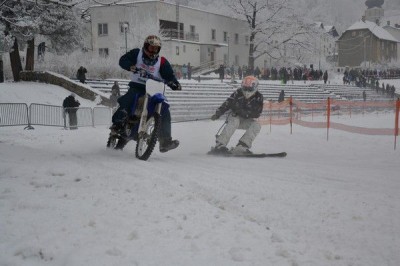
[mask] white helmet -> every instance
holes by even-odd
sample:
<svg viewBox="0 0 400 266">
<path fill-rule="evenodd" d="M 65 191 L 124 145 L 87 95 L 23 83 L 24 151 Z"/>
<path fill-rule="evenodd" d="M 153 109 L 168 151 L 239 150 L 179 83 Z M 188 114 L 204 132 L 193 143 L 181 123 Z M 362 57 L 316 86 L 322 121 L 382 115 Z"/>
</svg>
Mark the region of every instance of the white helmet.
<svg viewBox="0 0 400 266">
<path fill-rule="evenodd" d="M 145 40 L 144 43 L 143 48 L 147 55 L 150 59 L 156 59 L 158 56 L 161 49 L 161 39 L 157 36 L 153 35 L 149 35 Z M 149 51 L 149 46 L 152 46 L 157 48 L 157 50 L 155 51 Z"/>
<path fill-rule="evenodd" d="M 254 95 L 257 91 L 259 82 L 257 78 L 253 76 L 246 76 L 242 81 L 241 88 L 242 92 L 245 97 L 245 98 L 249 98 Z"/>
</svg>

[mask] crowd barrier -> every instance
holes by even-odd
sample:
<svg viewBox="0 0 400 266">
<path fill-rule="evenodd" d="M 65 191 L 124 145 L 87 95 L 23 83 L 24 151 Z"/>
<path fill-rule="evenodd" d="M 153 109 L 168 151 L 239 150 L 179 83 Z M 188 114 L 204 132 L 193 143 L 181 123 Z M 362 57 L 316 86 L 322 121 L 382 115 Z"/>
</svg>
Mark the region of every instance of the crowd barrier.
<svg viewBox="0 0 400 266">
<path fill-rule="evenodd" d="M 270 130 L 273 125 L 285 125 L 290 124 L 290 132 L 292 135 L 293 124 L 311 128 L 327 128 L 327 140 L 329 140 L 329 130 L 331 128 L 348 132 L 367 135 L 389 135 L 394 136 L 394 149 L 396 149 L 397 137 L 399 133 L 399 120 L 400 100 L 392 101 L 381 101 L 359 102 L 327 99 L 318 103 L 306 103 L 290 98 L 280 103 L 272 102 L 265 102 L 263 114 L 258 120 L 264 125 L 270 125 Z M 392 110 L 395 115 L 394 123 L 392 128 L 374 128 L 355 126 L 331 121 L 332 115 L 342 115 L 347 113 L 350 117 L 354 113 L 362 113 L 380 110 Z M 314 117 L 323 116 L 325 121 L 313 121 Z"/>
<path fill-rule="evenodd" d="M 32 129 L 34 125 L 49 126 L 62 127 L 66 128 L 70 126 L 69 121 L 68 109 L 73 109 L 71 108 L 64 108 L 61 106 L 49 105 L 33 103 L 29 105 L 22 103 L 0 103 L 0 127 L 5 126 L 21 126 L 26 125 L 26 128 Z M 80 108 L 76 108 L 77 122 L 77 126 L 81 127 L 105 125 L 110 125 L 112 109 L 105 107 L 96 107 L 92 108 L 88 107 L 84 107 Z"/>
<path fill-rule="evenodd" d="M 285 125 L 290 124 L 290 133 L 292 133 L 293 124 L 311 128 L 327 128 L 327 141 L 329 138 L 329 129 L 335 129 L 353 133 L 371 135 L 393 135 L 395 139 L 394 146 L 396 148 L 397 137 L 399 132 L 399 118 L 400 100 L 392 101 L 367 101 L 363 102 L 355 101 L 336 100 L 328 98 L 324 101 L 309 103 L 295 100 L 292 97 L 280 103 L 272 101 L 265 101 L 262 115 L 258 120 L 264 125 L 270 125 L 270 130 L 273 125 Z M 33 125 L 54 126 L 67 128 L 69 126 L 69 118 L 65 108 L 60 106 L 46 105 L 33 103 L 29 106 L 23 103 L 0 103 L 0 126 L 12 126 L 25 125 L 29 128 L 33 128 Z M 347 114 L 350 116 L 355 113 L 373 112 L 371 111 L 390 110 L 395 113 L 395 120 L 392 128 L 372 128 L 349 125 L 331 121 L 332 115 L 340 115 Z M 171 104 L 171 111 L 173 122 L 184 122 L 209 119 L 216 109 L 221 104 L 212 101 L 208 104 L 194 104 L 190 110 L 185 110 L 177 108 L 180 104 Z M 111 121 L 112 109 L 105 107 L 83 107 L 77 109 L 77 115 L 78 127 L 102 125 L 110 125 Z M 323 117 L 322 122 L 320 118 L 313 120 L 318 117 Z"/>
</svg>

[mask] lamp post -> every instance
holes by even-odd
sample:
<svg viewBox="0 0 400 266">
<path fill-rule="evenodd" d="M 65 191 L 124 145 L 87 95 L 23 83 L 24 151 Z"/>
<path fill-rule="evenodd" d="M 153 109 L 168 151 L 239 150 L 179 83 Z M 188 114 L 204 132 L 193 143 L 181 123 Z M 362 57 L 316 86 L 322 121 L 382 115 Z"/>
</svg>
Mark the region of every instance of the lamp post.
<svg viewBox="0 0 400 266">
<path fill-rule="evenodd" d="M 227 65 L 229 68 L 229 64 L 230 60 L 229 61 L 230 53 L 230 38 L 228 35 L 227 40 L 228 47 L 228 51 L 227 58 L 228 56 L 227 61 Z"/>
<path fill-rule="evenodd" d="M 127 54 L 127 31 L 129 26 L 128 23 L 123 23 L 122 28 L 123 26 L 125 37 L 125 51 Z"/>
</svg>

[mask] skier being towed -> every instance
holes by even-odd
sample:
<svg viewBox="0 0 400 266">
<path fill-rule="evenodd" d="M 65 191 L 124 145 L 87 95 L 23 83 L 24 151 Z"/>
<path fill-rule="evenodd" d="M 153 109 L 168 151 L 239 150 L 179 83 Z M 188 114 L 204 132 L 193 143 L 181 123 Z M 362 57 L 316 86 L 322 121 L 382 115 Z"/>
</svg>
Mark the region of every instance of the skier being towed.
<svg viewBox="0 0 400 266">
<path fill-rule="evenodd" d="M 263 95 L 258 90 L 258 79 L 253 76 L 246 76 L 243 80 L 240 88 L 235 91 L 216 111 L 214 115 L 210 118 L 214 121 L 228 111 L 231 111 L 227 118 L 227 122 L 221 134 L 216 136 L 216 146 L 211 150 L 215 153 L 228 153 L 229 151 L 227 147 L 226 147 L 235 131 L 238 129 L 244 129 L 246 130 L 244 134 L 240 139 L 236 147 L 230 151 L 234 154 L 251 154 L 250 149 L 254 140 L 261 130 L 261 126 L 256 119 L 261 115 L 263 108 Z"/>
</svg>

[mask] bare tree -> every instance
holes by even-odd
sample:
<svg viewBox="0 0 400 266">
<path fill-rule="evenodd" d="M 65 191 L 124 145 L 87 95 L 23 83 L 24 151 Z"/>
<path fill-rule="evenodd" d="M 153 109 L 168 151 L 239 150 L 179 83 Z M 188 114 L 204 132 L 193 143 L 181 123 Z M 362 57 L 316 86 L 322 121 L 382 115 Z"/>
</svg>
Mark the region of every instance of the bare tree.
<svg viewBox="0 0 400 266">
<path fill-rule="evenodd" d="M 278 59 L 284 55 L 285 51 L 284 47 L 289 47 L 293 50 L 293 46 L 306 46 L 304 41 L 307 39 L 301 37 L 309 33 L 310 27 L 299 18 L 295 14 L 294 10 L 288 0 L 235 0 L 227 4 L 239 19 L 243 19 L 247 22 L 250 33 L 250 36 L 248 65 L 250 69 L 254 69 L 254 64 L 255 60 L 267 54 L 272 58 Z"/>
</svg>

